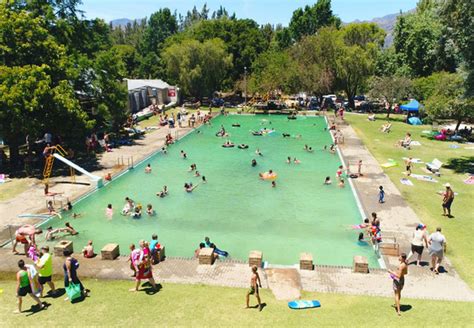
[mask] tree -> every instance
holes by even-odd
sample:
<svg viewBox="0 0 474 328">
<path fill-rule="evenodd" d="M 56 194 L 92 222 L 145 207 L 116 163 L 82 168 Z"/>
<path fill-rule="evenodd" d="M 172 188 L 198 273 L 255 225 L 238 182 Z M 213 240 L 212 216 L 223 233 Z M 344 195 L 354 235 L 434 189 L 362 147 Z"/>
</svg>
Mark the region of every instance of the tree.
<svg viewBox="0 0 474 328">
<path fill-rule="evenodd" d="M 444 0 L 440 16 L 442 21 L 447 27 L 446 32 L 447 36 L 454 44 L 456 53 L 460 55 L 462 67 L 467 71 L 466 84 L 465 88 L 467 97 L 474 97 L 474 20 L 471 18 L 474 17 L 474 7 L 470 1 L 456 0 Z"/>
<path fill-rule="evenodd" d="M 370 84 L 370 91 L 369 93 L 371 97 L 376 98 L 383 100 L 387 103 L 388 107 L 387 112 L 387 118 L 389 117 L 391 108 L 393 104 L 399 102 L 408 96 L 412 88 L 412 84 L 410 79 L 404 77 L 392 76 L 385 76 L 381 77 L 374 77 Z"/>
<path fill-rule="evenodd" d="M 253 93 L 257 92 L 262 93 L 267 93 L 276 90 L 284 90 L 287 92 L 295 92 L 298 88 L 298 78 L 295 63 L 287 52 L 273 50 L 269 50 L 258 57 L 253 64 L 252 69 L 253 72 L 249 80 L 249 90 Z"/>
<path fill-rule="evenodd" d="M 123 82 L 125 75 L 125 66 L 122 61 L 119 54 L 116 49 L 112 49 L 98 53 L 94 61 L 94 70 L 96 78 L 94 80 L 94 90 L 96 90 L 95 96 L 98 112 L 102 122 L 98 122 L 109 126 L 114 131 L 119 131 L 125 122 L 127 117 L 126 110 L 127 100 L 127 89 Z"/>
<path fill-rule="evenodd" d="M 300 8 L 294 11 L 289 26 L 290 34 L 294 41 L 299 41 L 304 35 L 312 35 L 322 27 L 334 25 L 334 26 L 339 27 L 341 23 L 340 19 L 333 15 L 331 7 L 331 0 L 319 0 L 312 7 L 306 5 L 304 9 Z"/>
<path fill-rule="evenodd" d="M 401 65 L 405 65 L 409 68 L 411 77 L 427 76 L 436 71 L 442 70 L 455 71 L 455 67 L 454 54 L 447 41 L 443 36 L 444 28 L 439 18 L 437 2 L 422 1 L 418 10 L 414 13 L 400 15 L 397 19 L 394 32 L 394 47 Z"/>
<path fill-rule="evenodd" d="M 194 38 L 202 42 L 216 38 L 223 40 L 228 52 L 232 55 L 233 64 L 232 71 L 226 73 L 226 85 L 230 86 L 243 75 L 245 66 L 250 71 L 253 62 L 257 57 L 261 53 L 268 49 L 269 43 L 264 34 L 256 22 L 250 19 L 229 19 L 225 17 L 224 18 L 213 20 L 204 20 L 194 25 L 192 29 L 187 34 L 190 38 Z"/>
<path fill-rule="evenodd" d="M 336 60 L 341 46 L 341 40 L 338 36 L 339 32 L 334 28 L 321 28 L 317 34 L 305 37 L 299 42 L 295 43 L 291 49 L 291 56 L 295 59 L 300 83 L 301 90 L 305 91 L 311 94 L 316 94 L 321 96 L 332 91 L 335 87 L 336 75 Z"/>
<path fill-rule="evenodd" d="M 375 61 L 381 49 L 383 43 L 384 33 L 377 27 L 373 24 L 361 23 L 363 24 L 353 23 L 343 27 L 340 32 L 336 31 L 333 32 L 335 39 L 340 38 L 343 40 L 339 44 L 338 52 L 336 56 L 336 80 L 337 84 L 346 94 L 351 109 L 355 107 L 353 98 L 365 88 L 368 77 L 373 73 L 375 66 Z"/>
<path fill-rule="evenodd" d="M 474 119 L 474 97 L 465 97 L 464 80 L 459 74 L 456 74 L 443 72 L 438 74 L 432 78 L 433 88 L 428 90 L 428 97 L 425 103 L 426 112 L 431 117 L 435 119 L 443 118 L 456 120 L 456 131 L 458 130 L 460 125 L 463 121 Z"/>
<path fill-rule="evenodd" d="M 143 40 L 140 49 L 141 54 L 145 55 L 148 53 L 156 53 L 161 50 L 161 47 L 166 39 L 178 31 L 178 24 L 175 15 L 171 14 L 171 12 L 168 8 L 164 8 L 152 14 L 148 20 L 148 24 L 144 32 L 143 36 Z"/>
<path fill-rule="evenodd" d="M 47 31 L 47 24 L 44 19 L 24 10 L 11 9 L 7 4 L 0 4 L 0 72 L 0 133 L 5 139 L 10 148 L 11 161 L 15 165 L 19 156 L 18 147 L 25 142 L 25 135 L 31 135 L 30 140 L 33 140 L 46 129 L 54 134 L 61 135 L 65 141 L 74 142 L 84 129 L 93 123 L 81 109 L 71 86 L 72 70 L 69 64 L 65 48 L 57 43 L 53 36 Z"/>
<path fill-rule="evenodd" d="M 165 49 L 163 53 L 163 58 L 167 74 L 172 81 L 178 84 L 184 94 L 199 98 L 207 96 L 211 96 L 214 91 L 221 89 L 225 74 L 232 66 L 232 56 L 227 53 L 223 41 L 219 39 L 213 39 L 202 42 L 191 39 L 186 39 L 178 43 L 175 43 Z"/>
</svg>

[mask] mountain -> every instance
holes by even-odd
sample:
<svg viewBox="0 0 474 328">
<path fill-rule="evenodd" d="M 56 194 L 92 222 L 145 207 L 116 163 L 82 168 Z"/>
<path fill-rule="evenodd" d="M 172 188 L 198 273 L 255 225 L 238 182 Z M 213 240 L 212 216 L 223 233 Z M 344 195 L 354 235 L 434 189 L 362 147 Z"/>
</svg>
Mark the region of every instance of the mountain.
<svg viewBox="0 0 474 328">
<path fill-rule="evenodd" d="M 393 41 L 393 35 L 395 24 L 396 24 L 397 18 L 400 14 L 401 13 L 396 13 L 398 14 L 390 14 L 382 17 L 374 18 L 370 20 L 366 21 L 355 20 L 354 22 L 364 22 L 375 23 L 387 33 L 385 40 L 385 44 L 384 45 L 386 48 L 392 45 Z M 402 13 L 403 14 L 411 13 L 415 11 L 415 9 L 413 9 L 406 12 Z"/>
<path fill-rule="evenodd" d="M 119 26 L 123 27 L 127 25 L 129 23 L 133 23 L 133 20 L 126 18 L 121 18 L 119 19 L 111 20 L 110 22 L 112 25 L 112 27 L 116 27 Z"/>
</svg>

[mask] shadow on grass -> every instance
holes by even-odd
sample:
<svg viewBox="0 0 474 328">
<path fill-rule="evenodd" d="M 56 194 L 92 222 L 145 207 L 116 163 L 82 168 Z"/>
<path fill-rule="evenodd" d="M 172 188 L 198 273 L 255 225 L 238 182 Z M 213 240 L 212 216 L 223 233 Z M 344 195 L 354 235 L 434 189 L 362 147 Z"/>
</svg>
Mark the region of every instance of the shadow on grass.
<svg viewBox="0 0 474 328">
<path fill-rule="evenodd" d="M 400 311 L 402 312 L 406 312 L 412 309 L 413 307 L 411 305 L 405 304 L 401 304 L 400 307 Z"/>
<path fill-rule="evenodd" d="M 454 172 L 463 174 L 465 173 L 474 174 L 474 165 L 472 165 L 474 162 L 474 156 L 462 156 L 464 157 L 457 158 L 453 158 L 449 159 L 447 165 L 446 163 L 445 167 L 454 171 Z"/>
<path fill-rule="evenodd" d="M 50 291 L 45 295 L 45 298 L 53 298 L 55 299 L 63 296 L 66 292 L 64 288 L 57 288 L 54 293 Z"/>
<path fill-rule="evenodd" d="M 30 307 L 30 309 L 24 311 L 24 313 L 27 313 L 26 316 L 31 316 L 37 313 L 48 309 L 48 308 L 51 304 L 47 302 L 43 302 L 41 303 L 45 306 L 42 308 L 40 308 L 40 306 L 36 304 Z"/>
<path fill-rule="evenodd" d="M 142 289 L 138 290 L 141 292 L 145 292 L 148 295 L 153 295 L 157 293 L 162 289 L 162 285 L 158 283 L 156 285 L 157 288 L 155 290 L 149 282 L 147 282 L 141 285 Z"/>
</svg>

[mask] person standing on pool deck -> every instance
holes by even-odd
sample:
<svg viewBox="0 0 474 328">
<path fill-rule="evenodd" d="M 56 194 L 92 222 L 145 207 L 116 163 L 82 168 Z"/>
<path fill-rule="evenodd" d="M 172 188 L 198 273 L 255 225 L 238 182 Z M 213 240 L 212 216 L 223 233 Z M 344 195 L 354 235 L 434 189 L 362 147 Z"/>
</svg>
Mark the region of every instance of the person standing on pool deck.
<svg viewBox="0 0 474 328">
<path fill-rule="evenodd" d="M 49 246 L 43 246 L 40 251 L 40 258 L 35 264 L 38 269 L 39 281 L 41 288 L 41 297 L 43 297 L 44 285 L 47 283 L 49 286 L 53 295 L 56 293 L 55 285 L 52 281 L 52 275 L 53 271 L 52 266 L 52 256 L 49 252 Z"/>
<path fill-rule="evenodd" d="M 379 203 L 383 203 L 385 202 L 384 198 L 385 196 L 385 192 L 383 188 L 383 186 L 379 186 Z"/>
<path fill-rule="evenodd" d="M 246 308 L 249 308 L 249 301 L 250 295 L 255 295 L 256 299 L 257 299 L 259 311 L 263 310 L 262 309 L 261 300 L 259 294 L 259 288 L 261 288 L 261 281 L 258 273 L 258 269 L 256 265 L 255 265 L 251 267 L 252 272 L 252 276 L 250 282 L 250 287 L 246 295 Z"/>
<path fill-rule="evenodd" d="M 394 307 L 395 307 L 399 316 L 401 315 L 400 306 L 401 292 L 404 286 L 404 277 L 408 272 L 408 267 L 406 261 L 407 255 L 402 252 L 399 258 L 400 264 L 396 272 L 388 270 L 390 276 L 393 280 L 393 287 L 395 299 L 395 303 Z"/>
<path fill-rule="evenodd" d="M 64 282 L 66 289 L 70 283 L 79 284 L 81 292 L 84 297 L 87 297 L 90 291 L 87 289 L 85 289 L 82 283 L 79 279 L 77 275 L 77 268 L 79 267 L 79 263 L 72 255 L 72 251 L 68 250 L 64 250 L 63 254 L 66 258 L 66 259 L 63 265 L 64 277 Z"/>
<path fill-rule="evenodd" d="M 441 229 L 439 226 L 436 230 L 436 232 L 431 234 L 428 239 L 429 247 L 429 254 L 431 257 L 431 266 L 430 270 L 436 273 L 434 274 L 439 274 L 439 267 L 444 255 L 444 245 L 446 241 L 445 236 L 441 233 Z"/>
<path fill-rule="evenodd" d="M 443 209 L 443 216 L 447 216 L 448 218 L 452 218 L 451 211 L 451 206 L 454 199 L 454 193 L 449 183 L 447 183 L 443 186 L 445 186 L 446 190 L 443 194 L 443 201 L 442 205 Z"/>
<path fill-rule="evenodd" d="M 18 267 L 21 269 L 17 273 L 16 277 L 17 283 L 17 289 L 16 287 L 18 302 L 18 310 L 15 311 L 15 313 L 21 313 L 22 301 L 22 297 L 26 296 L 27 294 L 35 300 L 40 308 L 41 310 L 45 307 L 42 303 L 38 297 L 33 294 L 30 284 L 30 274 L 23 260 L 18 260 Z"/>
</svg>

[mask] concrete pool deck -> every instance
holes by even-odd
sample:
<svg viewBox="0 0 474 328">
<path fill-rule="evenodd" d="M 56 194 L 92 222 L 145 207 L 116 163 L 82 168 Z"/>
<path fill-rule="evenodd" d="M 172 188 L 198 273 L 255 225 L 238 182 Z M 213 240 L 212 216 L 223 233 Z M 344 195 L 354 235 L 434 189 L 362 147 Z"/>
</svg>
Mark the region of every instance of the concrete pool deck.
<svg viewBox="0 0 474 328">
<path fill-rule="evenodd" d="M 421 222 L 414 212 L 403 199 L 399 191 L 385 174 L 375 159 L 365 147 L 350 126 L 343 124 L 339 126 L 345 137 L 345 144 L 340 147 L 345 162 L 363 160 L 364 165 L 363 170 L 364 176 L 353 181 L 365 213 L 377 212 L 384 232 L 396 237 L 402 251 L 409 251 L 410 237 L 416 223 Z M 359 295 L 392 296 L 392 282 L 385 270 L 373 270 L 368 274 L 352 273 L 351 268 L 322 266 L 316 266 L 314 271 L 301 271 L 297 269 L 298 276 L 291 275 L 293 280 L 298 279 L 302 290 L 322 292 L 333 292 Z M 234 287 L 248 287 L 250 272 L 248 264 L 240 262 L 219 262 L 212 266 L 198 265 L 197 260 L 169 258 L 155 267 L 155 274 L 160 282 L 216 285 Z M 427 266 L 421 267 L 410 266 L 403 293 L 404 297 L 427 299 L 461 301 L 474 301 L 474 293 L 459 276 L 449 263 L 447 258 L 443 262 L 446 272 L 437 276 L 430 272 Z M 91 173 L 101 176 L 112 170 L 119 156 L 134 156 L 136 163 L 161 147 L 168 129 L 164 128 L 147 134 L 143 140 L 139 140 L 136 145 L 120 148 L 111 153 L 103 154 L 100 163 L 105 169 Z M 18 214 L 27 212 L 34 213 L 44 208 L 43 185 L 39 185 L 9 201 L 0 203 L 0 212 L 10 214 L 0 217 L 0 225 L 25 223 L 25 219 L 17 219 Z M 126 258 L 121 257 L 114 261 L 102 261 L 98 259 L 81 259 L 80 276 L 103 279 L 130 279 L 130 272 Z M 16 261 L 23 257 L 12 255 L 10 249 L 4 247 L 0 252 L 0 271 L 9 272 L 16 272 Z M 90 190 L 90 186 L 58 184 L 50 189 L 56 192 L 63 192 L 72 199 L 79 197 Z M 263 288 L 278 289 L 282 287 L 272 283 L 270 268 L 262 271 Z M 382 204 L 377 203 L 377 187 L 382 184 L 390 198 L 389 202 Z M 385 257 L 387 267 L 394 269 L 398 262 L 394 257 Z M 55 273 L 62 274 L 61 261 L 55 259 Z M 191 129 L 178 129 L 179 136 L 186 134 Z"/>
</svg>

